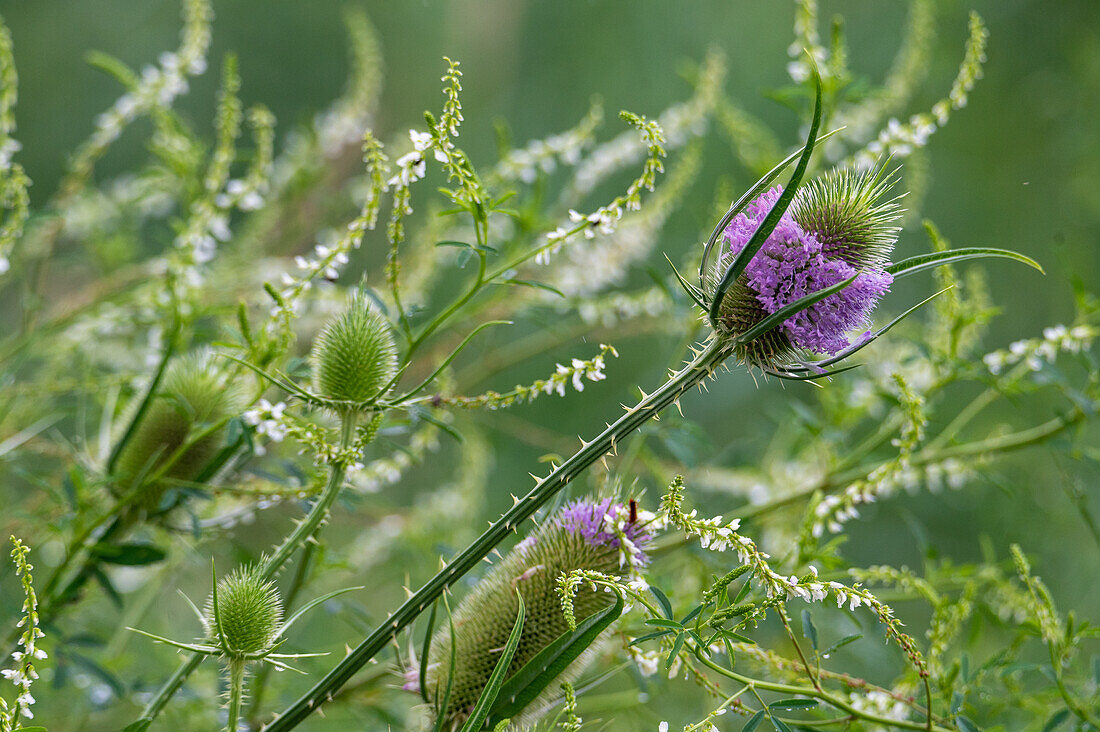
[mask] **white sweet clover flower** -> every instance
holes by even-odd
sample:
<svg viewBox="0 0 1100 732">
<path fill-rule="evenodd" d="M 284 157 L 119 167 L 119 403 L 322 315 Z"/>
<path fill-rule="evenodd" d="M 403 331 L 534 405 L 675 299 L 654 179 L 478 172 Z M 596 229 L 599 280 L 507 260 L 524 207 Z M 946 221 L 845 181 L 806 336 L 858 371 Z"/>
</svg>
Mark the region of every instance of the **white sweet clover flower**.
<svg viewBox="0 0 1100 732">
<path fill-rule="evenodd" d="M 483 408 L 494 410 L 510 406 L 520 402 L 530 402 L 543 394 L 556 394 L 565 397 L 567 386 L 571 385 L 577 392 L 583 392 L 586 380 L 592 382 L 598 382 L 606 379 L 605 371 L 607 355 L 618 356 L 618 352 L 613 346 L 601 344 L 599 353 L 591 359 L 584 360 L 576 358 L 572 358 L 569 365 L 558 363 L 554 374 L 546 379 L 536 381 L 529 385 L 518 385 L 508 392 L 502 393 L 491 391 L 472 397 L 437 397 L 438 403 L 468 408 Z"/>
<path fill-rule="evenodd" d="M 880 690 L 872 690 L 865 693 L 852 693 L 850 697 L 850 703 L 857 711 L 900 722 L 907 721 L 909 717 L 909 708 L 905 703 Z M 866 728 L 874 732 L 887 732 L 888 728 L 877 725 Z"/>
<path fill-rule="evenodd" d="M 905 124 L 892 117 L 878 136 L 863 149 L 857 152 L 843 164 L 860 169 L 869 169 L 878 164 L 885 155 L 897 160 L 907 157 L 916 149 L 924 146 L 933 133 L 948 122 L 951 112 L 965 107 L 968 101 L 968 95 L 982 75 L 988 33 L 980 16 L 972 11 L 969 24 L 970 33 L 966 46 L 966 50 L 956 78 L 948 95 L 933 105 L 931 113 L 914 113 Z"/>
<path fill-rule="evenodd" d="M 12 535 L 11 540 L 14 547 L 11 553 L 25 598 L 22 606 L 23 616 L 15 625 L 23 629 L 18 641 L 18 649 L 10 654 L 16 663 L 16 668 L 0 670 L 0 674 L 17 688 L 18 692 L 13 709 L 0 708 L 0 726 L 7 729 L 19 728 L 18 718 L 32 719 L 34 715 L 30 708 L 36 702 L 30 691 L 32 683 L 39 678 L 33 662 L 48 659 L 47 653 L 36 644 L 45 635 L 39 627 L 38 602 L 31 573 L 33 566 L 27 560 L 29 548 Z"/>
<path fill-rule="evenodd" d="M 549 174 L 555 170 L 559 162 L 568 166 L 574 166 L 580 162 L 583 151 L 593 143 L 595 130 L 602 117 L 602 109 L 599 104 L 593 104 L 588 114 L 576 127 L 565 132 L 540 140 L 535 140 L 520 148 L 514 149 L 505 154 L 494 170 L 494 176 L 501 181 L 519 180 L 526 184 L 534 183 L 539 173 Z"/>
<path fill-rule="evenodd" d="M 1053 364 L 1060 353 L 1077 353 L 1089 350 L 1098 330 L 1087 323 L 1070 328 L 1060 324 L 1044 329 L 1042 338 L 1014 341 L 1008 348 L 991 352 L 983 357 L 983 361 L 992 375 L 999 375 L 1004 372 L 1005 368 L 1023 362 L 1032 371 L 1040 371 L 1045 364 Z"/>
<path fill-rule="evenodd" d="M 662 656 L 658 651 L 652 650 L 644 651 L 632 645 L 628 647 L 628 652 L 631 658 L 637 666 L 641 674 L 645 677 L 650 677 L 657 674 L 663 660 Z"/>
<path fill-rule="evenodd" d="M 139 116 L 159 107 L 168 108 L 177 97 L 188 91 L 188 76 L 200 75 L 206 71 L 206 53 L 210 45 L 213 11 L 207 0 L 189 0 L 183 5 L 184 25 L 180 47 L 176 52 L 161 54 L 158 67 L 150 65 L 143 68 L 137 86 L 117 99 L 113 106 L 96 119 L 96 126 L 91 136 L 76 153 L 73 169 L 80 173 L 87 173 L 91 165 L 122 132 L 127 125 Z"/>
<path fill-rule="evenodd" d="M 376 493 L 384 487 L 397 483 L 408 469 L 424 459 L 425 455 L 438 449 L 438 428 L 432 425 L 428 425 L 412 434 L 408 447 L 404 450 L 397 450 L 391 455 L 368 462 L 355 471 L 349 471 L 349 481 L 351 486 L 363 493 Z"/>
<path fill-rule="evenodd" d="M 265 399 L 261 399 L 255 408 L 244 413 L 242 418 L 245 423 L 255 427 L 255 433 L 259 436 L 264 436 L 274 442 L 282 442 L 288 433 L 287 425 L 284 420 L 284 413 L 287 406 L 284 402 L 278 402 L 273 405 Z M 257 446 L 257 454 L 263 454 L 263 447 Z"/>
<path fill-rule="evenodd" d="M 565 241 L 581 231 L 587 239 L 595 238 L 597 234 L 608 235 L 614 232 L 625 211 L 637 211 L 641 209 L 641 190 L 654 191 L 657 174 L 664 171 L 662 160 L 666 155 L 664 131 L 659 123 L 624 111 L 621 116 L 635 128 L 648 154 L 644 161 L 641 175 L 628 186 L 626 192 L 587 215 L 571 209 L 568 213 L 572 227 L 560 226 L 546 235 L 547 242 L 538 252 L 535 258 L 536 264 L 549 265 L 551 255 L 558 251 Z"/>
<path fill-rule="evenodd" d="M 893 459 L 875 468 L 866 478 L 852 483 L 841 494 L 825 496 L 814 508 L 814 521 L 810 533 L 815 537 L 822 537 L 826 528 L 833 533 L 841 532 L 844 522 L 860 516 L 857 505 L 875 502 L 878 497 L 890 495 L 899 484 L 917 488 L 922 473 L 911 465 L 911 457 L 923 439 L 927 418 L 924 411 L 924 400 L 898 371 L 893 376 L 895 389 L 905 418 L 898 437 L 891 441 L 898 452 Z M 964 485 L 969 475 L 966 467 L 960 461 L 944 460 L 934 466 L 925 466 L 923 473 L 931 478 L 930 487 L 937 491 L 942 485 L 945 474 L 949 470 L 955 473 L 948 478 L 948 484 L 954 487 Z"/>
</svg>

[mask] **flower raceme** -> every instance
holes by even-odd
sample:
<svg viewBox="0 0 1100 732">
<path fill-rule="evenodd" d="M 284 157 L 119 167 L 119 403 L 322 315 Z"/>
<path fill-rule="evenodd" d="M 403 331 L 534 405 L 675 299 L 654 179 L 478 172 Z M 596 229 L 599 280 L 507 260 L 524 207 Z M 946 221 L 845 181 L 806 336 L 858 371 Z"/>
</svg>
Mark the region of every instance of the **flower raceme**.
<svg viewBox="0 0 1100 732">
<path fill-rule="evenodd" d="M 424 698 L 431 704 L 433 717 L 443 716 L 443 729 L 460 728 L 480 697 L 509 638 L 522 596 L 525 613 L 522 634 L 505 678 L 510 677 L 555 640 L 571 631 L 557 589 L 560 576 L 580 569 L 610 575 L 634 575 L 650 561 L 646 553 L 658 523 L 656 515 L 607 498 L 602 500 L 579 500 L 568 503 L 536 532 L 515 546 L 502 561 L 495 565 L 453 612 L 454 638 L 447 626 L 437 632 L 430 649 L 425 678 Z M 561 682 L 575 679 L 591 656 L 591 645 L 512 721 L 530 723 L 537 717 L 552 693 L 557 693 Z M 613 604 L 615 595 L 583 586 L 573 600 L 574 618 L 578 623 Z M 409 673 L 406 689 L 417 690 L 417 670 Z M 448 680 L 452 642 L 455 648 L 454 679 Z M 446 709 L 439 708 L 449 686 L 450 694 Z"/>
<path fill-rule="evenodd" d="M 740 346 L 738 355 L 750 365 L 768 368 L 792 359 L 798 350 L 833 355 L 850 346 L 849 333 L 867 327 L 871 311 L 890 286 L 893 278 L 885 269 L 899 229 L 893 224 L 902 213 L 896 198 L 887 198 L 896 180 L 878 168 L 868 171 L 835 170 L 801 188 L 764 243 L 726 293 L 719 312 L 719 326 L 735 336 L 802 298 L 855 277 L 847 286 L 787 318 L 778 325 Z M 719 267 L 726 267 L 745 248 L 784 190 L 778 185 L 760 194 L 729 222 L 722 234 Z"/>
</svg>

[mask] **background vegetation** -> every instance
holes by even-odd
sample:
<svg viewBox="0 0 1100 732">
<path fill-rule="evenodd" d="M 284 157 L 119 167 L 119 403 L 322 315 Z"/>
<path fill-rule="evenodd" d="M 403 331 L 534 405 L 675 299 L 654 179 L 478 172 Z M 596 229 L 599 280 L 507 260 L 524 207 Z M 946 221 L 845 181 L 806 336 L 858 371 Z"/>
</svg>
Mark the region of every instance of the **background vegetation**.
<svg viewBox="0 0 1100 732">
<path fill-rule="evenodd" d="M 1100 111 L 1100 6 L 1091 0 L 945 0 L 935 3 L 936 33 L 924 78 L 906 109 L 927 110 L 955 75 L 971 7 L 983 14 L 991 34 L 985 75 L 963 109 L 932 139 L 919 164 L 930 171 L 918 216 L 931 218 L 955 246 L 1009 246 L 1042 261 L 1048 276 L 996 262 L 987 265 L 989 298 L 999 309 L 974 357 L 1074 318 L 1074 286 L 1095 289 L 1100 279 L 1100 141 L 1094 120 Z M 605 2 L 549 3 L 491 0 L 484 2 L 365 3 L 384 55 L 385 81 L 372 125 L 386 141 L 422 123 L 422 109 L 438 107 L 442 55 L 461 60 L 464 78 L 462 146 L 474 160 L 493 157 L 499 136 L 491 121 L 504 120 L 517 143 L 575 125 L 597 93 L 610 113 L 621 108 L 652 115 L 692 92 L 679 73 L 702 61 L 712 47 L 726 54 L 726 92 L 785 141 L 800 139 L 799 119 L 784 103 L 793 6 L 777 2 Z M 545 400 L 505 412 L 468 415 L 474 428 L 464 444 L 440 438 L 441 459 L 415 464 L 399 483 L 340 507 L 326 531 L 323 558 L 337 585 L 370 584 L 370 591 L 299 626 L 298 648 L 331 650 L 333 637 L 355 638 L 435 567 L 430 557 L 452 552 L 529 485 L 527 475 L 548 455 L 566 455 L 635 396 L 661 379 L 684 334 L 610 329 L 586 345 L 571 341 L 466 383 L 501 390 L 545 376 L 555 362 L 596 352 L 596 339 L 613 343 L 621 356 L 608 362 L 607 379 L 566 400 Z M 1100 438 L 1096 426 L 983 466 L 963 490 L 898 495 L 850 523 L 842 555 L 853 565 L 919 566 L 931 559 L 965 564 L 1018 542 L 1029 555 L 1062 609 L 1100 618 L 1095 582 L 1100 556 Z M 115 581 L 128 607 L 120 613 L 103 593 L 93 593 L 70 618 L 66 673 L 39 686 L 38 721 L 56 730 L 109 730 L 132 719 L 143 691 L 155 688 L 175 664 L 174 653 L 118 630 L 120 623 L 165 631 L 193 622 L 173 587 L 204 598 L 211 550 L 222 567 L 246 560 L 278 540 L 293 510 L 277 505 L 163 566 L 120 571 Z M 93 120 L 118 93 L 117 82 L 83 63 L 88 50 L 105 50 L 138 68 L 178 42 L 179 8 L 175 1 L 0 3 L 12 35 L 20 74 L 19 159 L 33 181 L 32 204 L 45 204 L 57 186 L 70 153 L 90 132 Z M 243 101 L 265 103 L 278 119 L 276 149 L 343 92 L 350 69 L 340 2 L 218 2 L 210 69 L 176 106 L 201 134 L 210 137 L 220 60 L 228 50 L 239 54 Z M 767 447 L 775 430 L 798 420 L 820 397 L 809 386 L 759 382 L 736 373 L 683 401 L 690 423 L 673 416 L 653 428 L 648 458 L 659 463 L 738 469 Z M 728 136 L 713 122 L 702 147 L 703 163 L 664 228 L 649 264 L 660 268 L 662 251 L 679 263 L 713 225 L 720 191 L 740 191 L 755 178 L 735 161 Z M 853 71 L 877 82 L 891 62 L 905 21 L 906 3 L 849 0 L 822 3 L 822 16 L 844 14 Z M 161 238 L 123 240 L 90 251 L 68 246 L 56 251 L 41 293 L 48 309 L 166 245 Z M 58 560 L 63 547 L 35 522 L 59 519 L 40 504 L 34 464 L 0 457 L 0 535 L 16 534 L 32 547 L 40 571 Z M 403 724 L 385 681 L 364 684 L 350 701 L 303 729 L 339 728 L 340 720 L 358 720 L 371 729 Z M 420 494 L 453 481 L 465 507 L 440 504 L 392 558 L 369 567 L 354 556 L 392 538 Z M 1048 420 L 1055 406 L 1009 395 L 970 426 L 976 436 Z M 457 366 L 475 373 L 511 342 L 564 327 L 548 312 L 478 342 Z M 682 722 L 706 709 L 701 696 L 667 694 L 657 687 L 660 709 L 633 710 L 616 729 L 654 728 L 661 718 Z M 129 130 L 96 169 L 96 180 L 108 180 L 147 159 L 148 122 Z M 611 681 L 581 705 L 583 716 L 613 718 L 638 697 L 634 682 Z M 193 690 L 168 716 L 179 729 L 209 729 L 209 696 Z M 268 252 L 290 256 L 313 246 L 312 234 L 290 221 Z M 880 678 L 891 657 L 872 643 L 864 656 L 850 658 L 853 672 Z M 12 573 L 0 576 L 0 618 L 16 617 L 21 599 Z M 718 514 L 739 503 L 713 481 L 693 497 Z M 928 240 L 914 216 L 897 245 L 901 257 L 926 251 Z M 379 272 L 384 244 L 369 238 L 350 272 Z M 75 436 L 89 419 L 74 402 L 50 429 Z M 334 224 L 355 214 L 354 204 L 320 200 L 318 219 Z M 0 298 L 4 333 L 20 317 L 11 287 Z M 927 282 L 899 285 L 899 304 L 927 295 Z M 909 625 L 921 629 L 925 611 L 901 601 L 896 606 Z M 965 404 L 982 387 L 962 384 L 949 398 Z M 283 681 L 285 700 L 310 685 L 305 678 Z M 663 485 L 642 476 L 653 509 Z M 645 283 L 646 267 L 636 267 L 627 282 Z M 620 131 L 611 113 L 601 140 Z M 323 659 L 302 666 L 316 672 L 333 663 Z M 210 669 L 196 684 L 213 689 Z M 0 443 L 17 427 L 5 424 Z M 465 524 L 447 527 L 452 514 Z"/>
</svg>

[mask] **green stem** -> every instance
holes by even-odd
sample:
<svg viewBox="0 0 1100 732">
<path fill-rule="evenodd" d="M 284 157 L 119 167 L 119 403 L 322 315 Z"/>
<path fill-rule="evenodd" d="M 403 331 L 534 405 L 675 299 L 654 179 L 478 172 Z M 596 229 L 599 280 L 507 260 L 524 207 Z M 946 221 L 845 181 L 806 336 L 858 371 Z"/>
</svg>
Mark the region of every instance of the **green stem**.
<svg viewBox="0 0 1100 732">
<path fill-rule="evenodd" d="M 307 543 L 303 549 L 299 558 L 294 575 L 289 586 L 284 595 L 283 607 L 293 607 L 297 597 L 305 583 L 312 567 L 318 544 L 315 537 L 315 541 Z M 251 720 L 258 718 L 268 679 L 274 667 L 269 664 L 263 664 L 252 681 L 248 716 Z"/>
<path fill-rule="evenodd" d="M 845 712 L 853 718 L 879 724 L 889 728 L 896 728 L 918 730 L 932 730 L 932 732 L 952 732 L 954 731 L 934 724 L 929 727 L 925 721 L 917 722 L 884 718 L 858 709 L 842 698 L 817 688 L 770 682 L 745 676 L 729 669 L 725 668 L 706 657 L 697 647 L 694 652 L 699 661 L 714 671 L 726 677 L 755 688 L 790 695 L 799 695 L 817 699 Z"/>
<path fill-rule="evenodd" d="M 246 664 L 243 660 L 234 659 L 229 661 L 229 699 L 226 732 L 237 732 L 239 728 L 239 721 L 242 704 L 244 680 Z"/>
<path fill-rule="evenodd" d="M 300 522 L 274 553 L 260 565 L 261 576 L 266 580 L 274 577 L 302 543 L 309 539 L 325 519 L 343 484 L 347 465 L 341 460 L 333 464 L 329 477 L 324 489 L 306 517 Z M 145 708 L 139 721 L 151 720 L 155 718 L 187 678 L 198 666 L 205 656 L 195 653 L 181 664 Z M 355 435 L 358 414 L 343 414 L 340 447 L 341 452 L 351 446 Z"/>
<path fill-rule="evenodd" d="M 449 587 L 475 566 L 520 525 L 591 464 L 616 448 L 619 442 L 703 381 L 730 354 L 731 344 L 726 338 L 716 337 L 692 360 L 656 391 L 642 399 L 617 421 L 549 474 L 477 539 L 454 558 L 452 562 L 427 582 L 316 684 L 266 727 L 267 732 L 284 732 L 296 726 L 329 699 L 365 665 L 386 648 L 402 629 L 409 625 Z"/>
<path fill-rule="evenodd" d="M 1069 710 L 1078 718 L 1095 728 L 1100 728 L 1100 721 L 1092 715 L 1070 694 L 1063 681 L 1062 666 L 1061 660 L 1055 650 L 1053 643 L 1048 643 L 1050 658 L 1057 687 Z"/>
<path fill-rule="evenodd" d="M 1083 421 L 1089 414 L 1079 408 L 1026 430 L 941 449 L 924 449 L 912 456 L 910 464 L 916 467 L 953 458 L 976 456 L 1019 449 L 1040 443 Z M 770 502 L 748 507 L 738 515 L 744 520 L 755 517 L 806 499 L 819 490 L 824 491 L 845 486 L 868 475 L 882 463 L 865 465 L 846 472 L 827 477 L 812 486 Z"/>
</svg>

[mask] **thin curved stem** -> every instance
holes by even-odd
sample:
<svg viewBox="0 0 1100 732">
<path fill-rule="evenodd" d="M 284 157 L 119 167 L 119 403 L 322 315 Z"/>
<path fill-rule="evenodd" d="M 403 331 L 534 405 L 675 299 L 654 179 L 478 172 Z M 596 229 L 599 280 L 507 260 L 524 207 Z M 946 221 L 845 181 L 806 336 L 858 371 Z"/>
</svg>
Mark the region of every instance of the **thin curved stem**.
<svg viewBox="0 0 1100 732">
<path fill-rule="evenodd" d="M 895 728 L 941 732 L 954 732 L 950 729 L 934 724 L 930 726 L 926 721 L 916 722 L 905 720 L 890 719 L 859 710 L 842 698 L 828 692 L 812 687 L 798 686 L 751 678 L 725 668 L 706 657 L 697 647 L 693 653 L 699 661 L 712 670 L 726 677 L 752 687 L 784 694 L 799 695 L 817 699 L 845 712 L 853 718 L 883 725 L 888 728 Z"/>
<path fill-rule="evenodd" d="M 296 726 L 328 700 L 364 666 L 388 646 L 401 630 L 410 624 L 448 588 L 475 566 L 524 521 L 595 461 L 616 448 L 618 443 L 710 375 L 729 355 L 731 347 L 729 339 L 715 336 L 693 360 L 670 378 L 656 391 L 644 397 L 624 415 L 543 479 L 485 532 L 417 591 L 325 676 L 265 728 L 269 732 L 283 732 Z"/>
</svg>

